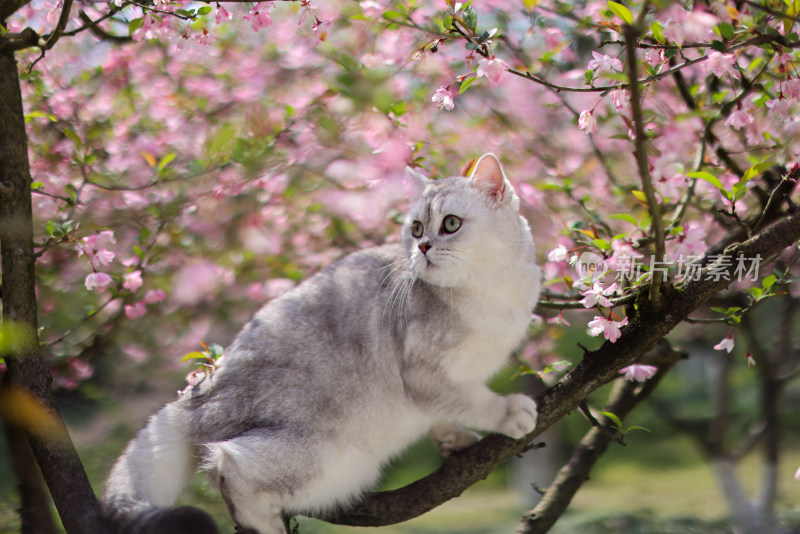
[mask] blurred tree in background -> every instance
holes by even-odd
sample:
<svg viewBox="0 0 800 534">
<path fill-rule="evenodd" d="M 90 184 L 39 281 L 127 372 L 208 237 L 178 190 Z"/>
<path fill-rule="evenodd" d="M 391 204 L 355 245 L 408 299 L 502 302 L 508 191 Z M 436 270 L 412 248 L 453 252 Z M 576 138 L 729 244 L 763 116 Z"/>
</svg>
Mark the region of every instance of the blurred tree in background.
<svg viewBox="0 0 800 534">
<path fill-rule="evenodd" d="M 3 324 L 0 347 L 5 360 L 3 407 L 23 531 L 49 532 L 48 498 L 32 462 L 36 458 L 67 532 L 97 531 L 97 500 L 57 409 L 55 397 L 81 420 L 73 431 L 122 444 L 153 409 L 185 386 L 178 377 L 193 369 L 180 358 L 224 345 L 257 308 L 338 257 L 361 247 L 399 240 L 399 220 L 407 200 L 404 167 L 419 166 L 433 177 L 456 175 L 470 160 L 489 150 L 501 156 L 540 248 L 547 290 L 532 323 L 531 340 L 519 353 L 519 373 L 539 392 L 540 426 L 520 442 L 493 435 L 411 486 L 370 495 L 354 509 L 322 518 L 342 524 L 383 525 L 410 519 L 461 493 L 506 460 L 530 448 L 535 436 L 578 408 L 590 423 L 588 433 L 569 444 L 568 459 L 535 507 L 523 515 L 517 532 L 545 532 L 559 518 L 609 443 L 627 439 L 625 416 L 665 379 L 651 406 L 660 434 L 685 433 L 713 467 L 734 523 L 741 532 L 778 532 L 779 475 L 797 468 L 780 461 L 786 438 L 796 437 L 798 389 L 790 384 L 800 371 L 797 266 L 800 217 L 794 203 L 800 145 L 797 0 L 757 0 L 693 2 L 519 1 L 270 1 L 262 3 L 106 0 L 4 1 L 0 9 L 0 216 L 3 269 Z M 760 492 L 754 498 L 733 468 L 747 452 L 757 449 L 764 455 Z M 83 458 L 97 487 L 118 449 L 99 459 Z"/>
</svg>

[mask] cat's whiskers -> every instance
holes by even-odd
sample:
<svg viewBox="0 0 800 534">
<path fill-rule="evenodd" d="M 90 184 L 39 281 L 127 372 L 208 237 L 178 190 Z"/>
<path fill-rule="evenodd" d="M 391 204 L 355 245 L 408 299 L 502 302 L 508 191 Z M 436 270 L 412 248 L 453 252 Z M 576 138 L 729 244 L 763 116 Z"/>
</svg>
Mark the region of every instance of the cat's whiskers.
<svg viewBox="0 0 800 534">
<path fill-rule="evenodd" d="M 384 307 L 382 318 L 386 318 L 388 307 L 388 316 L 391 321 L 396 307 L 399 318 L 405 319 L 407 327 L 408 321 L 407 313 L 410 307 L 410 296 L 413 286 L 417 279 L 408 261 L 404 259 L 394 263 L 398 264 L 387 276 L 384 281 L 404 267 L 407 269 L 394 279 L 393 286 L 386 303 Z"/>
</svg>

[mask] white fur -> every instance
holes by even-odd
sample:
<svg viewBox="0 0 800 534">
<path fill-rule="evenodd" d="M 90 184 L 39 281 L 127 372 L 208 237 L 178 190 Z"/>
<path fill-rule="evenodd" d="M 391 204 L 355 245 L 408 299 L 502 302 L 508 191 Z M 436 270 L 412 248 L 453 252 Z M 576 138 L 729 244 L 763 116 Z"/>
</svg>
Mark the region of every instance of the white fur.
<svg viewBox="0 0 800 534">
<path fill-rule="evenodd" d="M 135 500 L 159 506 L 169 506 L 174 502 L 193 475 L 194 469 L 193 447 L 187 437 L 187 423 L 174 405 L 167 405 L 149 419 L 148 423 L 129 444 L 122 456 L 114 465 L 106 484 L 105 495 L 125 495 Z"/>
</svg>

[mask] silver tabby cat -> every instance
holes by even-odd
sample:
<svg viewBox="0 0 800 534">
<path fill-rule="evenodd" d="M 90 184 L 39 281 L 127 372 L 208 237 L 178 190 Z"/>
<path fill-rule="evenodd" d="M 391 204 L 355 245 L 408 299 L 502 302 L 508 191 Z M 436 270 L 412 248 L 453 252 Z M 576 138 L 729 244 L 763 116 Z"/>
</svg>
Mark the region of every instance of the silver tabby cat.
<svg viewBox="0 0 800 534">
<path fill-rule="evenodd" d="M 420 196 L 412 205 L 403 224 L 402 244 L 367 249 L 347 256 L 262 308 L 235 338 L 219 371 L 152 416 L 114 465 L 104 491 L 106 514 L 129 520 L 154 514 L 173 503 L 197 468 L 203 469 L 221 492 L 237 525 L 261 534 L 284 533 L 282 514 L 320 511 L 346 505 L 377 480 L 385 463 L 428 431 L 443 453 L 461 450 L 481 438 L 472 430 L 498 432 L 518 439 L 536 427 L 536 402 L 522 394 L 499 396 L 484 384 L 500 368 L 524 337 L 540 291 L 540 275 L 529 225 L 519 214 L 519 200 L 495 156 L 488 153 L 478 160 L 470 176 L 431 180 L 410 169 L 408 173 L 420 187 Z"/>
</svg>

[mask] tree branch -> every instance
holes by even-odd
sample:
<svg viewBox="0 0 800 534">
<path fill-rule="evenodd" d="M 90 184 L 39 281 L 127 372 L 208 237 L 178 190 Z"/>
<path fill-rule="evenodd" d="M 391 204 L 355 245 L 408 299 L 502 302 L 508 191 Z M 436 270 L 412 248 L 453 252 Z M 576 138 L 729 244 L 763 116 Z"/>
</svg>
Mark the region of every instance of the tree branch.
<svg viewBox="0 0 800 534">
<path fill-rule="evenodd" d="M 5 388 L 15 396 L 10 399 L 5 393 L 0 402 L 4 417 L 37 416 L 19 419 L 14 423 L 23 426 L 67 533 L 99 532 L 99 504 L 55 404 L 51 387 L 52 377 L 41 359 L 37 331 L 37 311 L 35 289 L 31 181 L 27 149 L 27 141 L 16 61 L 12 50 L 2 49 L 0 53 L 0 255 L 2 259 L 3 328 L 14 328 L 18 342 L 13 348 L 4 343 L 2 355 L 6 360 L 8 378 L 13 388 Z M 26 403 L 27 409 L 20 409 L 20 402 Z"/>
<path fill-rule="evenodd" d="M 638 38 L 638 32 L 633 26 L 627 25 L 623 28 L 626 45 L 627 66 L 631 98 L 632 118 L 635 135 L 635 157 L 642 185 L 647 201 L 650 214 L 652 220 L 651 227 L 653 234 L 656 262 L 664 261 L 665 249 L 665 237 L 661 209 L 655 194 L 650 175 L 650 166 L 647 156 L 647 149 L 643 121 L 642 106 L 638 76 L 638 61 L 636 55 L 636 42 Z M 663 271 L 654 268 L 650 284 L 651 296 L 655 305 L 660 305 L 661 291 L 660 287 L 663 280 Z"/>
<path fill-rule="evenodd" d="M 578 490 L 587 479 L 592 468 L 606 450 L 613 438 L 600 428 L 594 426 L 575 447 L 569 460 L 559 471 L 555 479 L 534 509 L 524 514 L 515 534 L 542 534 L 548 531 L 565 510 Z M 663 377 L 683 355 L 678 352 L 669 350 L 668 360 L 661 364 L 657 373 L 643 384 L 621 380 L 616 383 L 610 395 L 605 411 L 613 413 L 623 420 L 635 407 L 649 396 Z"/>
</svg>

